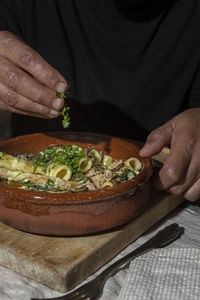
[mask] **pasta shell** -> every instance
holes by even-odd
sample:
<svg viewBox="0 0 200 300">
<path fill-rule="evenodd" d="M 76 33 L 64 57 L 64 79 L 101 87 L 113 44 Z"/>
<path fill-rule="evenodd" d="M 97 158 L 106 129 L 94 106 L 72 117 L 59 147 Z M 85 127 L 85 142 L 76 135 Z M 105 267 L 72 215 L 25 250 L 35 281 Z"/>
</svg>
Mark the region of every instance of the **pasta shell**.
<svg viewBox="0 0 200 300">
<path fill-rule="evenodd" d="M 113 161 L 113 157 L 112 157 L 108 155 L 104 155 L 102 163 L 103 167 L 108 167 Z"/>
<path fill-rule="evenodd" d="M 4 167 L 13 170 L 23 170 L 27 172 L 33 172 L 34 170 L 34 166 L 29 162 L 24 159 L 18 158 L 14 156 L 0 152 L 0 167 Z"/>
<path fill-rule="evenodd" d="M 112 182 L 108 181 L 104 182 L 101 186 L 101 190 L 102 189 L 106 187 L 113 187 L 114 186 Z"/>
<path fill-rule="evenodd" d="M 137 174 L 137 171 L 141 170 L 142 166 L 141 161 L 140 163 L 139 159 L 132 157 L 128 159 L 123 163 L 129 168 L 129 169 L 135 171 Z"/>
<path fill-rule="evenodd" d="M 92 155 L 93 161 L 93 165 L 96 166 L 100 163 L 102 158 L 102 154 L 97 151 L 98 150 L 92 149 L 90 152 L 91 157 Z"/>
<path fill-rule="evenodd" d="M 81 158 L 79 162 L 80 170 L 80 171 L 85 172 L 89 171 L 91 169 L 92 165 L 92 160 L 89 158 Z"/>
<path fill-rule="evenodd" d="M 71 170 L 68 166 L 64 165 L 60 165 L 56 163 L 52 164 L 50 164 L 47 168 L 46 175 L 49 176 L 63 179 L 64 180 L 68 180 L 70 179 L 72 175 L 72 171 Z"/>
</svg>

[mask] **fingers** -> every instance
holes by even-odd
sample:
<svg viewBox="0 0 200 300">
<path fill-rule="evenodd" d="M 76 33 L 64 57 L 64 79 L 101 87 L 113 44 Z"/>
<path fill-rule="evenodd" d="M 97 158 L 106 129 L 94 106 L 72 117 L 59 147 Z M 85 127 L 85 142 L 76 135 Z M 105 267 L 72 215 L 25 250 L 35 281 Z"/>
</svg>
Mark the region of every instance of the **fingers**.
<svg viewBox="0 0 200 300">
<path fill-rule="evenodd" d="M 0 57 L 0 82 L 8 88 L 15 92 L 34 102 L 30 108 L 30 111 L 38 109 L 38 105 L 34 103 L 39 103 L 42 105 L 53 109 L 59 111 L 62 107 L 64 103 L 63 99 L 57 99 L 54 91 L 46 87 L 29 75 L 29 74 L 18 68 L 12 63 L 8 60 L 4 58 Z M 10 100 L 6 98 L 4 92 L 4 97 L 0 99 L 5 102 L 5 101 Z M 14 98 L 15 93 L 10 92 L 10 98 L 12 93 Z M 3 97 L 3 91 L 0 96 Z M 44 115 L 44 110 L 43 112 L 39 112 Z M 50 110 L 46 110 L 47 113 Z M 30 107 L 30 102 L 29 105 Z"/>
<path fill-rule="evenodd" d="M 184 195 L 184 197 L 190 201 L 196 201 L 200 196 L 200 159 L 199 155 L 200 143 L 198 136 L 193 132 L 197 132 L 183 119 L 176 124 L 174 129 L 171 141 L 171 148 L 170 153 L 163 166 L 160 171 L 154 179 L 154 184 L 157 188 L 165 190 L 174 194 L 180 195 Z"/>
<path fill-rule="evenodd" d="M 194 146 L 193 144 L 193 149 L 190 162 L 188 168 L 185 164 L 185 170 L 182 174 L 182 179 L 181 176 L 180 176 L 176 183 L 171 186 L 168 190 L 169 192 L 180 195 L 181 193 L 188 200 L 192 202 L 198 200 L 200 197 L 200 165 L 199 150 L 198 150 L 200 146 L 199 141 Z"/>
<path fill-rule="evenodd" d="M 8 32 L 2 31 L 0 34 L 0 56 L 8 59 L 18 66 L 22 69 L 26 71 L 30 74 L 40 82 L 54 91 L 63 92 L 67 89 L 68 85 L 67 82 L 62 75 L 51 66 L 35 51 L 18 38 L 13 34 Z"/>
<path fill-rule="evenodd" d="M 64 92 L 68 86 L 67 82 L 59 72 L 52 67 L 35 51 L 23 42 L 23 41 L 13 34 L 2 30 L 0 33 L 0 108 L 13 112 L 46 118 L 58 117 L 64 104 L 64 99 L 56 97 L 56 91 L 60 93 Z"/>
<path fill-rule="evenodd" d="M 0 109 L 3 110 L 8 111 L 14 113 L 21 114 L 29 116 L 37 117 L 47 119 L 48 117 L 37 114 L 27 112 L 20 110 L 10 107 L 7 105 L 1 102 L 0 103 Z"/>
<path fill-rule="evenodd" d="M 166 180 L 163 180 L 163 178 L 170 178 L 169 174 L 167 171 L 166 173 L 161 170 L 161 172 L 154 179 L 154 185 L 159 189 L 165 190 L 168 192 L 178 195 L 182 195 L 188 200 L 192 202 L 197 201 L 200 197 L 200 166 L 197 166 L 192 160 L 188 168 L 186 167 L 184 172 L 179 175 L 171 170 L 172 177 L 171 175 L 171 185 L 167 188 L 166 189 L 165 184 L 170 181 Z M 174 184 L 172 180 L 172 178 L 174 180 Z"/>
<path fill-rule="evenodd" d="M 177 134 L 177 138 L 173 138 L 177 141 L 171 143 L 170 152 L 170 153 L 163 166 L 159 173 L 159 176 L 156 183 L 156 186 L 161 189 L 168 189 L 173 185 L 179 182 L 182 178 L 187 170 L 189 166 L 191 157 L 190 154 L 190 149 L 187 149 L 187 137 L 181 133 L 180 134 L 180 135 Z"/>
<path fill-rule="evenodd" d="M 198 178 L 198 180 L 184 193 L 184 197 L 188 200 L 192 202 L 194 202 L 198 200 L 199 198 L 200 200 L 200 178 Z"/>
<path fill-rule="evenodd" d="M 0 108 L 8 111 L 23 114 L 45 118 L 51 118 L 59 116 L 59 112 L 42 105 L 38 103 L 34 103 L 29 99 L 9 89 L 5 86 L 0 83 Z"/>
<path fill-rule="evenodd" d="M 146 143 L 140 151 L 140 155 L 146 157 L 151 156 L 157 154 L 161 151 L 163 147 L 170 144 L 172 134 L 173 130 L 171 126 L 170 122 L 169 122 L 162 126 L 151 132 L 147 139 Z"/>
</svg>

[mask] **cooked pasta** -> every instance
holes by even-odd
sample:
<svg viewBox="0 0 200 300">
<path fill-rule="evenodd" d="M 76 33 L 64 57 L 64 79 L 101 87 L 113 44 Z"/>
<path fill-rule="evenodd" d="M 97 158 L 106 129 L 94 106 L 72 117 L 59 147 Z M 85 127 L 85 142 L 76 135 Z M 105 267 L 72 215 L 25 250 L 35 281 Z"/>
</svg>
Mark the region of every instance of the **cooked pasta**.
<svg viewBox="0 0 200 300">
<path fill-rule="evenodd" d="M 79 162 L 80 170 L 81 171 L 85 173 L 85 172 L 89 171 L 92 167 L 93 164 L 91 159 L 87 157 L 83 157 L 85 158 L 81 158 Z"/>
<path fill-rule="evenodd" d="M 23 170 L 31 172 L 34 172 L 34 167 L 31 163 L 26 160 L 17 158 L 17 157 L 1 152 L 0 153 L 0 167 L 3 167 L 14 170 Z"/>
<path fill-rule="evenodd" d="M 53 163 L 49 165 L 48 166 L 46 170 L 46 175 L 49 176 L 63 179 L 64 180 L 70 180 L 70 179 L 72 175 L 72 171 L 68 166 L 59 164 L 57 163 Z"/>
<path fill-rule="evenodd" d="M 104 167 L 107 167 L 113 162 L 113 158 L 112 157 L 108 155 L 104 155 L 103 157 L 102 164 Z"/>
<path fill-rule="evenodd" d="M 132 157 L 128 159 L 123 163 L 128 167 L 128 168 L 132 170 L 137 174 L 138 174 L 142 167 L 140 160 L 136 158 Z"/>
<path fill-rule="evenodd" d="M 52 145 L 47 147 L 42 151 L 35 153 L 22 153 L 14 156 L 1 152 L 0 153 L 0 178 L 5 182 L 16 187 L 29 190 L 36 190 L 48 192 L 77 192 L 81 191 L 102 189 L 106 188 L 110 188 L 120 183 L 134 178 L 142 169 L 142 165 L 139 159 L 134 157 L 131 157 L 124 161 L 118 160 L 111 156 L 103 153 L 102 151 L 98 151 L 92 147 L 83 148 L 77 145 Z"/>
</svg>

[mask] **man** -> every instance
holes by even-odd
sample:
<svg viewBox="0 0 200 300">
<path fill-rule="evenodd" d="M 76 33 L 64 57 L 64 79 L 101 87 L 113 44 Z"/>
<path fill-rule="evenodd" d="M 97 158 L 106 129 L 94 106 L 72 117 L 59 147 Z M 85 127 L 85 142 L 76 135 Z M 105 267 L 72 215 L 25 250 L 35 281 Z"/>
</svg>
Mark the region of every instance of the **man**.
<svg viewBox="0 0 200 300">
<path fill-rule="evenodd" d="M 0 109 L 13 112 L 13 135 L 39 131 L 62 130 L 61 119 L 57 118 L 64 104 L 64 99 L 56 96 L 56 92 L 66 92 L 70 82 L 69 97 L 66 101 L 70 107 L 71 123 L 70 130 L 91 131 L 116 135 L 128 138 L 143 140 L 150 134 L 141 152 L 144 157 L 156 154 L 166 145 L 170 145 L 171 153 L 154 181 L 157 187 L 176 194 L 182 194 L 190 201 L 196 201 L 200 195 L 200 69 L 200 4 L 198 0 L 167 0 L 163 1 L 153 0 L 138 1 L 134 0 L 42 0 L 1 0 L 0 8 Z"/>
</svg>

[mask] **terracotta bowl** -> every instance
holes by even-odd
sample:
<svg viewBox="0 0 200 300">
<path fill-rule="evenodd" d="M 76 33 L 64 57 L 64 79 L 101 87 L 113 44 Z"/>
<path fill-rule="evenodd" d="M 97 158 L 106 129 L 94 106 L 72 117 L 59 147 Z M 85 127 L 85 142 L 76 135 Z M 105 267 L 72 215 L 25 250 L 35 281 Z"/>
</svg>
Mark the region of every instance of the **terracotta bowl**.
<svg viewBox="0 0 200 300">
<path fill-rule="evenodd" d="M 21 190 L 0 182 L 0 221 L 17 229 L 32 233 L 57 236 L 70 236 L 91 234 L 111 229 L 123 224 L 134 218 L 146 208 L 148 203 L 149 189 L 149 178 L 152 173 L 152 166 L 151 159 L 147 158 L 143 158 L 139 156 L 139 148 L 132 142 L 117 138 L 103 135 L 75 132 L 61 133 L 41 133 L 22 136 L 5 141 L 0 143 L 0 151 L 12 154 L 19 152 L 37 152 L 45 148 L 45 146 L 52 144 L 76 144 L 83 147 L 92 146 L 96 149 L 112 156 L 115 158 L 124 160 L 132 156 L 139 158 L 143 166 L 142 171 L 134 178 L 116 186 L 94 191 L 87 191 L 76 193 L 65 193 L 60 194 Z"/>
</svg>

